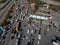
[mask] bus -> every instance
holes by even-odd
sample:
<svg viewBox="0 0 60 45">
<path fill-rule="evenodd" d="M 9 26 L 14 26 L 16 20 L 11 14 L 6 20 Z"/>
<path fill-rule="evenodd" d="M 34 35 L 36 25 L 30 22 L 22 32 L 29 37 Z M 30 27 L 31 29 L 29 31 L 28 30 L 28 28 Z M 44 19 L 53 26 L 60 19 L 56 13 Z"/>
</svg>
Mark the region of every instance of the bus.
<svg viewBox="0 0 60 45">
<path fill-rule="evenodd" d="M 29 18 L 40 20 L 48 20 L 48 18 L 43 16 L 31 15 L 30 14 Z"/>
</svg>

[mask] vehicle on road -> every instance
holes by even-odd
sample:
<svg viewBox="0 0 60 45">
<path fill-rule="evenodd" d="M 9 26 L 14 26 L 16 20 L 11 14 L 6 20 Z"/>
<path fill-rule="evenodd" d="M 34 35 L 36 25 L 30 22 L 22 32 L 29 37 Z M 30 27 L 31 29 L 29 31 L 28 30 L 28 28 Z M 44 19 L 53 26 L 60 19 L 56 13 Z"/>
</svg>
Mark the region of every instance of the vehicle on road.
<svg viewBox="0 0 60 45">
<path fill-rule="evenodd" d="M 49 27 L 47 27 L 47 31 L 49 31 Z"/>
<path fill-rule="evenodd" d="M 52 39 L 51 41 L 53 45 L 60 45 L 59 41 L 60 43 L 60 37 L 56 36 L 54 37 L 57 39 Z"/>
<path fill-rule="evenodd" d="M 34 32 L 33 28 L 31 31 L 31 34 L 35 33 Z"/>
<path fill-rule="evenodd" d="M 41 30 L 39 30 L 38 34 L 41 34 Z"/>
<path fill-rule="evenodd" d="M 2 34 L 5 34 L 3 32 L 5 31 L 1 25 L 0 28 L 0 38 Z"/>
<path fill-rule="evenodd" d="M 14 34 L 12 34 L 11 39 L 14 39 L 15 35 L 14 37 Z"/>
<path fill-rule="evenodd" d="M 60 45 L 58 43 L 53 41 L 53 43 L 51 44 L 56 45 Z"/>
<path fill-rule="evenodd" d="M 49 19 L 48 18 L 43 16 L 42 16 L 30 15 L 31 20 L 32 19 L 40 20 L 44 21 Z"/>
<path fill-rule="evenodd" d="M 34 33 L 36 34 L 37 32 L 36 28 Z"/>
<path fill-rule="evenodd" d="M 60 44 L 56 41 L 58 40 L 53 40 L 52 38 L 51 43 L 52 41 L 52 45 L 58 45 Z"/>
<path fill-rule="evenodd" d="M 57 30 L 60 31 L 60 29 Z"/>
<path fill-rule="evenodd" d="M 27 33 L 28 34 L 30 30 L 28 28 Z"/>
<path fill-rule="evenodd" d="M 28 39 L 28 36 L 26 36 L 26 39 Z"/>
<path fill-rule="evenodd" d="M 43 15 L 49 19 L 52 19 L 52 16 L 48 14 L 45 14 Z"/>
<path fill-rule="evenodd" d="M 16 39 L 16 45 L 18 44 L 18 39 Z"/>
<path fill-rule="evenodd" d="M 18 39 L 18 44 L 16 45 L 20 45 L 21 43 L 21 38 Z"/>
<path fill-rule="evenodd" d="M 27 42 L 27 45 L 30 45 L 30 42 Z"/>
<path fill-rule="evenodd" d="M 12 36 L 11 39 L 14 39 L 14 36 Z"/>
<path fill-rule="evenodd" d="M 37 43 L 38 45 L 39 43 L 39 39 Z"/>
<path fill-rule="evenodd" d="M 20 38 L 20 34 L 18 34 L 18 38 Z"/>
<path fill-rule="evenodd" d="M 3 36 L 2 39 L 5 39 L 6 37 L 7 36 Z"/>
<path fill-rule="evenodd" d="M 38 34 L 38 40 L 42 39 L 41 38 L 41 34 Z"/>
</svg>

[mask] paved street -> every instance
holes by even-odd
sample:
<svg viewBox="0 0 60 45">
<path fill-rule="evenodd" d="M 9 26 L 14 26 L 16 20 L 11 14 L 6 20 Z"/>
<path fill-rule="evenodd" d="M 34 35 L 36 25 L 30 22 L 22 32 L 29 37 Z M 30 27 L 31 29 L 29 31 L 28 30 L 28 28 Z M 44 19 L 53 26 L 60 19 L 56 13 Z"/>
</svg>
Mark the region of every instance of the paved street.
<svg viewBox="0 0 60 45">
<path fill-rule="evenodd" d="M 11 1 L 9 0 L 7 0 L 7 1 L 1 4 L 0 5 L 0 9 L 5 6 L 6 6 L 7 3 Z"/>
<path fill-rule="evenodd" d="M 2 24 L 2 23 L 6 17 L 8 13 L 8 12 L 11 8 L 13 4 L 13 2 L 12 4 L 13 0 L 0 12 L 0 24 Z"/>
<path fill-rule="evenodd" d="M 6 9 L 3 9 L 0 13 L 0 18 L 4 15 L 2 14 L 6 14 L 5 13 L 9 7 L 9 6 L 13 4 L 12 1 L 4 8 Z"/>
</svg>

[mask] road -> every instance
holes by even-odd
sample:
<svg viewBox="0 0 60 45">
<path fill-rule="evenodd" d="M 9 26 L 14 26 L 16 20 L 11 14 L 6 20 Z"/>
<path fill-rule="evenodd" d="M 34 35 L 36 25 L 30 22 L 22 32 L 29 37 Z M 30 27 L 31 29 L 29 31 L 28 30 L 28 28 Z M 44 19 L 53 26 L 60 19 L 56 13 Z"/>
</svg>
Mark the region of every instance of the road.
<svg viewBox="0 0 60 45">
<path fill-rule="evenodd" d="M 22 28 L 25 31 L 23 33 L 24 33 L 24 35 L 26 35 L 28 37 L 28 39 L 24 39 L 23 41 L 24 41 L 24 44 L 22 43 L 22 45 L 27 44 L 27 43 L 25 43 L 25 42 L 28 42 L 28 40 L 30 40 L 30 38 L 34 38 L 36 40 L 34 41 L 34 45 L 40 45 L 36 43 L 38 42 L 38 33 L 40 29 L 40 24 L 36 24 L 36 25 L 34 25 L 34 30 L 33 30 L 33 26 L 32 25 L 34 24 L 32 23 L 32 25 L 31 26 L 28 26 L 29 24 L 27 23 L 27 21 L 25 21 L 24 23 L 21 24 L 27 25 Z M 46 45 L 51 45 L 50 41 L 51 39 L 50 38 L 53 38 L 54 36 L 53 36 L 54 34 L 53 35 L 49 33 L 53 33 L 53 32 L 50 32 L 51 30 L 48 33 L 46 36 L 44 35 L 44 30 L 46 30 L 46 27 L 47 25 L 45 25 L 43 24 L 41 27 L 43 27 L 41 31 L 41 35 L 42 37 L 41 37 L 40 43 L 41 45 L 45 45 L 46 44 Z M 35 37 L 30 37 L 31 34 L 31 30 L 33 30 L 33 36 L 35 36 Z M 30 30 L 30 33 L 27 33 L 27 31 L 28 29 L 32 29 Z M 36 34 L 34 34 L 35 31 L 35 29 L 37 30 Z M 39 25 L 37 26 L 37 25 Z M 52 37 L 51 36 L 52 36 Z M 49 40 L 48 40 L 49 39 Z"/>
<path fill-rule="evenodd" d="M 8 8 L 9 10 L 9 6 L 13 4 L 12 1 L 4 8 L 6 9 L 3 9 L 0 13 L 0 19 L 3 15 L 4 13 L 5 15 L 5 11 L 6 13 Z"/>
<path fill-rule="evenodd" d="M 39 24 L 35 24 L 32 28 L 32 26 L 34 23 L 31 24 L 31 26 L 27 26 L 29 25 L 27 21 L 24 22 L 22 22 L 23 27 L 22 25 L 23 29 L 22 27 L 23 30 L 23 34 L 27 36 L 28 38 L 26 40 L 26 38 L 22 41 L 25 42 L 21 44 L 24 45 L 25 44 L 29 41 L 27 40 L 31 40 L 29 39 L 34 37 L 32 37 L 30 37 L 31 31 L 32 29 L 33 31 L 33 36 L 35 36 L 34 39 L 35 39 L 34 44 L 35 45 L 52 45 L 51 40 L 52 39 L 56 38 L 55 37 L 55 36 L 59 36 L 60 37 L 59 33 L 60 34 L 59 32 L 56 32 L 57 28 L 54 28 L 53 25 L 51 26 L 50 30 L 46 32 L 46 36 L 44 33 L 44 31 L 48 30 L 45 28 L 49 25 L 44 24 L 46 25 L 42 24 L 42 26 Z M 39 30 L 41 30 L 38 28 L 42 27 L 41 34 L 41 40 L 39 40 L 40 42 L 40 44 L 37 44 L 38 40 L 38 38 L 37 40 Z M 34 34 L 36 27 L 37 29 L 37 33 L 35 34 Z M 30 33 L 27 33 L 27 30 L 30 29 Z M 25 26 L 24 27 L 24 25 L 25 25 Z M 37 27 L 37 25 L 38 25 L 38 26 Z M 33 29 L 33 28 L 34 28 L 35 29 Z"/>
<path fill-rule="evenodd" d="M 7 0 L 7 1 L 1 4 L 0 5 L 0 9 L 5 6 L 6 6 L 6 3 L 7 5 L 10 1 L 11 0 Z"/>
<path fill-rule="evenodd" d="M 58 28 L 54 28 L 52 24 L 51 28 L 49 29 L 49 31 L 46 32 L 46 35 L 44 33 L 45 30 L 46 30 L 46 28 L 48 25 L 45 24 L 45 25 L 44 24 L 41 26 L 42 27 L 42 30 L 41 30 L 41 40 L 39 40 L 40 41 L 40 44 L 37 44 L 38 41 L 37 37 L 38 37 L 38 32 L 39 32 L 39 29 L 38 26 L 34 26 L 34 29 L 37 28 L 37 34 L 35 34 L 33 33 L 33 36 L 35 36 L 34 39 L 36 40 L 34 41 L 34 45 L 52 45 L 52 43 L 51 43 L 51 39 L 55 39 L 55 36 L 57 36 L 60 37 L 60 33 L 59 32 L 57 32 L 57 30 Z M 31 32 L 29 34 L 27 34 L 27 31 L 28 29 L 33 29 L 33 27 L 27 25 L 29 25 L 27 21 L 24 22 L 22 22 L 22 25 L 25 25 L 25 26 L 22 26 L 23 28 L 22 28 L 24 31 L 23 32 L 24 35 L 26 35 L 28 38 L 27 39 L 25 38 L 25 39 L 23 39 L 23 41 L 24 43 L 21 44 L 24 45 L 25 44 L 26 45 L 29 39 L 30 40 L 30 34 L 31 34 Z M 53 15 L 55 19 L 56 18 L 57 19 L 56 17 L 58 17 L 56 15 Z M 34 23 L 32 23 L 32 26 Z M 39 25 L 39 24 L 36 24 L 36 25 Z M 54 13 L 55 14 L 55 12 Z M 34 31 L 36 31 L 34 30 Z M 51 15 L 52 15 L 52 14 Z M 55 16 L 56 16 L 56 17 Z M 54 21 L 53 22 L 54 22 Z M 58 21 L 57 22 L 58 22 Z M 40 26 L 39 26 L 40 27 Z M 30 30 L 31 31 L 31 30 Z M 32 37 L 31 38 L 32 38 Z"/>
<path fill-rule="evenodd" d="M 12 4 L 13 0 L 0 12 L 0 24 L 3 22 L 7 15 L 9 10 L 10 10 L 13 4 L 13 2 Z M 2 21 L 1 22 L 1 20 L 2 20 Z"/>
<path fill-rule="evenodd" d="M 10 40 L 7 40 L 7 42 L 4 45 L 15 45 L 15 43 L 16 41 L 11 40 L 11 33 L 7 34 L 10 35 L 10 36 L 6 36 L 9 37 L 8 39 L 10 39 Z M 15 11 L 16 12 L 13 17 L 15 17 L 15 15 L 18 15 L 18 17 L 16 19 L 11 19 L 14 20 L 14 24 L 16 22 L 16 19 L 18 19 L 19 18 L 20 12 L 17 11 L 17 12 Z M 12 28 L 10 30 L 14 29 L 14 25 L 12 24 Z M 15 38 L 14 40 L 16 40 Z M 11 43 L 14 42 L 14 43 Z M 23 1 L 21 0 L 21 1 Z M 20 0 L 19 0 L 20 1 Z"/>
<path fill-rule="evenodd" d="M 50 4 L 56 5 L 60 6 L 60 3 L 52 1 L 53 0 L 42 0 L 42 1 L 47 3 Z"/>
<path fill-rule="evenodd" d="M 21 19 L 19 16 L 19 15 L 23 16 L 22 15 L 24 16 L 27 12 L 28 7 L 26 7 L 21 11 L 22 13 L 21 15 L 20 12 L 17 11 L 13 17 L 16 15 L 18 15 L 18 17 L 16 19 L 20 18 Z M 12 42 L 14 41 L 12 40 L 10 40 L 8 44 L 11 45 L 11 44 L 15 45 L 15 41 L 16 42 L 15 40 L 13 44 Z M 19 1 L 23 3 L 23 0 L 19 0 Z M 16 20 L 14 18 L 14 24 Z M 11 26 L 14 27 L 14 25 Z M 25 1 L 26 0 L 24 0 L 24 1 Z M 6 42 L 6 44 L 7 44 L 7 43 Z"/>
</svg>

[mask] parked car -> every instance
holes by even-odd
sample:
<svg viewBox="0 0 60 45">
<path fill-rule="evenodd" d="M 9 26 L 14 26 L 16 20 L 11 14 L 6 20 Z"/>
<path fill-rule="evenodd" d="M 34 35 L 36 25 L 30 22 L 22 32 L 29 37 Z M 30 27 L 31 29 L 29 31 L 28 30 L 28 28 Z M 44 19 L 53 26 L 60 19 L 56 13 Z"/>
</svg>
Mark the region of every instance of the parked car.
<svg viewBox="0 0 60 45">
<path fill-rule="evenodd" d="M 14 34 L 12 34 L 11 39 L 14 39 L 15 35 L 14 37 Z"/>
<path fill-rule="evenodd" d="M 38 34 L 38 38 L 40 41 L 41 37 L 41 34 Z"/>
<path fill-rule="evenodd" d="M 16 45 L 18 44 L 18 39 L 16 39 Z"/>
<path fill-rule="evenodd" d="M 30 42 L 27 42 L 27 45 L 30 45 Z"/>
<path fill-rule="evenodd" d="M 18 34 L 18 38 L 20 38 L 20 34 Z"/>
<path fill-rule="evenodd" d="M 39 40 L 38 39 L 37 44 L 39 44 Z"/>
<path fill-rule="evenodd" d="M 28 28 L 27 32 L 28 34 L 30 30 Z"/>
</svg>

